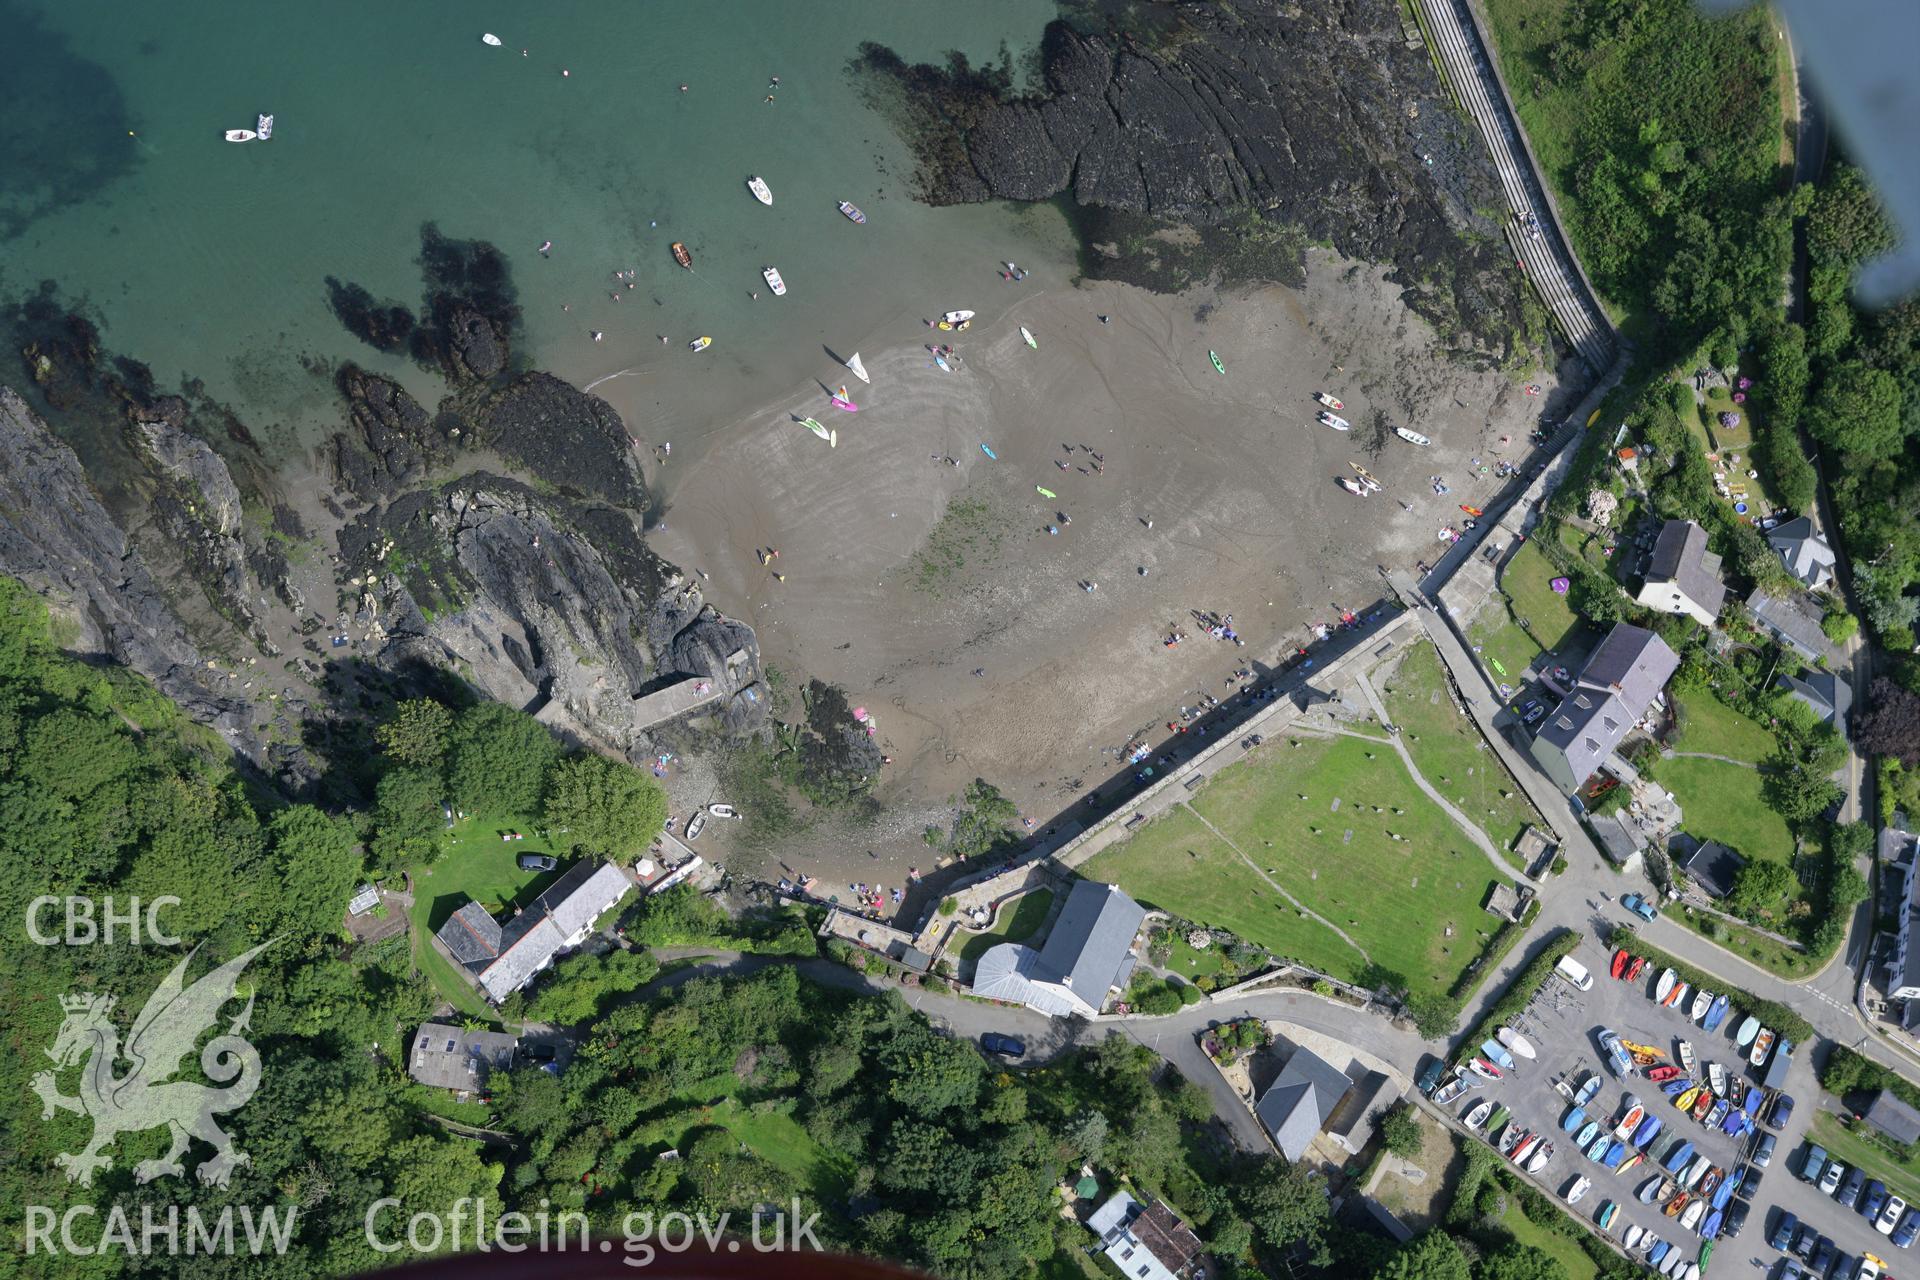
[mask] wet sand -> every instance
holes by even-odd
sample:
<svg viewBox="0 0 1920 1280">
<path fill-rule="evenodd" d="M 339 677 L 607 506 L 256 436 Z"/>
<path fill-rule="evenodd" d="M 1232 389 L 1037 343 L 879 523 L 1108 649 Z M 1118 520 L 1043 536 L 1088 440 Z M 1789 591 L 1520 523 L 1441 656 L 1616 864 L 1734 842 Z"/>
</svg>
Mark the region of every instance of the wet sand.
<svg viewBox="0 0 1920 1280">
<path fill-rule="evenodd" d="M 1041 823 L 1113 766 L 1112 754 L 1137 733 L 1153 731 L 1208 691 L 1222 697 L 1234 669 L 1274 661 L 1308 639 L 1307 628 L 1381 596 L 1380 570 L 1438 557 L 1437 531 L 1492 496 L 1502 482 L 1468 465 L 1524 460 L 1528 434 L 1550 397 L 1530 397 L 1507 375 L 1466 371 L 1433 355 L 1431 334 L 1373 269 L 1316 253 L 1305 289 L 1163 297 L 1113 285 L 1031 292 L 961 335 L 895 325 L 890 343 L 863 352 L 874 385 L 864 386 L 822 356 L 815 384 L 675 452 L 656 477 L 668 510 L 655 544 L 670 560 L 709 574 L 708 599 L 756 626 L 765 658 L 796 685 L 811 676 L 837 683 L 878 716 L 883 749 L 895 759 L 875 796 L 897 819 L 857 833 L 822 832 L 780 855 L 827 878 L 901 881 L 906 865 L 931 865 L 919 829 L 972 777 L 988 778 Z M 917 559 L 954 541 L 953 503 L 977 511 L 960 568 L 929 586 Z M 1350 434 L 1315 425 L 1313 393 L 1323 388 L 1345 401 Z M 1231 614 L 1245 647 L 1207 637 L 1191 610 Z M 1364 500 L 1336 485 L 1357 461 L 1387 486 Z M 1379 435 L 1378 415 L 1433 437 L 1431 450 Z M 923 342 L 952 341 L 964 363 L 951 375 L 934 367 Z M 792 420 L 807 414 L 840 431 L 835 449 Z M 860 412 L 833 409 L 827 391 L 847 379 Z M 1174 628 L 1190 637 L 1173 649 L 1161 643 Z M 1453 492 L 1435 496 L 1431 476 L 1444 476 Z M 1038 352 L 1022 343 L 1021 323 L 1037 335 Z M 769 568 L 755 552 L 779 548 Z"/>
</svg>

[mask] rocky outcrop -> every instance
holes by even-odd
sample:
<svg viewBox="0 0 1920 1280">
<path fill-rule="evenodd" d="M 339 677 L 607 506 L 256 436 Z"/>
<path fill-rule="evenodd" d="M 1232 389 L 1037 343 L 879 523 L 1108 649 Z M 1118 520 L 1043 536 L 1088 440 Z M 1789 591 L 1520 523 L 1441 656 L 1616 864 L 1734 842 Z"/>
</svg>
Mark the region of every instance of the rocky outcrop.
<svg viewBox="0 0 1920 1280">
<path fill-rule="evenodd" d="M 215 726 L 231 745 L 258 763 L 266 761 L 266 747 L 254 734 L 250 702 L 222 686 L 190 638 L 146 564 L 94 492 L 73 449 L 59 441 L 13 390 L 0 386 L 0 571 L 25 581 L 62 615 L 78 622 L 78 635 L 67 647 L 78 653 L 100 655 L 145 675 L 196 720 Z M 180 443 L 178 457 L 195 458 L 198 452 Z M 181 463 L 191 474 L 194 463 Z"/>
<path fill-rule="evenodd" d="M 198 518 L 213 532 L 224 537 L 234 535 L 241 529 L 242 503 L 240 492 L 222 458 L 204 441 L 163 419 L 134 423 L 151 457 L 158 467 L 189 494 Z"/>
<path fill-rule="evenodd" d="M 490 448 L 573 498 L 594 498 L 642 513 L 651 505 L 638 454 L 618 413 L 603 400 L 547 373 L 535 372 L 517 378 L 475 412 L 477 444 Z"/>
<path fill-rule="evenodd" d="M 436 494 L 410 494 L 382 512 L 367 515 L 342 533 L 342 550 L 351 563 L 370 572 L 388 643 L 381 660 L 395 669 L 416 662 L 454 668 L 490 698 L 518 706 L 543 708 L 554 727 L 633 753 L 648 745 L 634 713 L 634 699 L 683 674 L 711 678 L 727 696 L 717 714 L 727 732 L 744 735 L 764 728 L 770 707 L 752 629 L 705 606 L 698 592 L 648 551 L 629 517 L 604 506 L 587 510 L 539 494 L 517 481 L 482 473 L 469 476 Z M 382 564 L 404 562 L 407 572 L 382 576 Z M 436 593 L 426 609 L 421 594 Z"/>
<path fill-rule="evenodd" d="M 1348 257 L 1395 264 L 1415 306 L 1445 328 L 1472 328 L 1488 343 L 1506 338 L 1518 317 L 1519 283 L 1499 245 L 1498 227 L 1475 210 L 1502 207 L 1496 176 L 1473 130 L 1451 110 L 1424 48 L 1409 47 L 1395 0 L 1360 0 L 1338 5 L 1303 5 L 1287 0 L 1244 0 L 1233 5 L 1189 3 L 1145 7 L 1162 26 L 1145 39 L 1130 33 L 1084 34 L 1062 21 L 1049 25 L 1042 46 L 1045 93 L 1019 98 L 992 95 L 983 76 L 901 65 L 883 50 L 866 50 L 862 63 L 906 87 L 908 127 L 919 152 L 922 194 L 937 204 L 991 199 L 1043 200 L 1070 191 L 1079 206 L 1125 217 L 1112 227 L 1082 228 L 1106 253 L 1095 269 L 1148 285 L 1121 260 L 1148 249 L 1154 219 L 1215 228 L 1253 218 L 1297 227 Z"/>
<path fill-rule="evenodd" d="M 335 483 L 364 502 L 376 499 L 420 478 L 422 471 L 446 453 L 454 442 L 445 437 L 422 406 L 398 384 L 350 365 L 341 368 L 337 382 L 346 401 L 353 432 L 336 435 L 329 444 Z"/>
<path fill-rule="evenodd" d="M 450 354 L 459 371 L 469 378 L 484 380 L 493 377 L 507 366 L 507 348 L 505 338 L 483 314 L 471 307 L 462 306 L 454 309 L 448 321 Z"/>
</svg>

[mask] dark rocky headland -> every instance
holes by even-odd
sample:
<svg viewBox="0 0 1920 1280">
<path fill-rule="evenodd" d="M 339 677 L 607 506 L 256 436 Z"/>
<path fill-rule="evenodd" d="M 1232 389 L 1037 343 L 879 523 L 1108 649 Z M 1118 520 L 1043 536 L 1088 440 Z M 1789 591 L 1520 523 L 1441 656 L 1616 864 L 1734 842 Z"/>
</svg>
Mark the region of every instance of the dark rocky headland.
<svg viewBox="0 0 1920 1280">
<path fill-rule="evenodd" d="M 887 49 L 866 45 L 856 63 L 876 103 L 891 114 L 916 151 L 918 195 L 936 204 L 1002 199 L 1034 202 L 1068 195 L 1083 241 L 1083 272 L 1170 292 L 1200 282 L 1296 281 L 1307 242 L 1325 242 L 1346 257 L 1391 264 L 1408 301 L 1461 357 L 1478 362 L 1506 362 L 1527 333 L 1520 279 L 1500 241 L 1498 181 L 1478 136 L 1453 107 L 1424 48 L 1411 40 L 1395 0 L 1305 5 L 1274 0 L 1234 3 L 1087 4 L 1047 27 L 1040 51 L 1042 89 L 1028 96 L 1013 93 L 1010 67 L 975 69 L 957 54 L 944 67 L 907 65 Z"/>
</svg>

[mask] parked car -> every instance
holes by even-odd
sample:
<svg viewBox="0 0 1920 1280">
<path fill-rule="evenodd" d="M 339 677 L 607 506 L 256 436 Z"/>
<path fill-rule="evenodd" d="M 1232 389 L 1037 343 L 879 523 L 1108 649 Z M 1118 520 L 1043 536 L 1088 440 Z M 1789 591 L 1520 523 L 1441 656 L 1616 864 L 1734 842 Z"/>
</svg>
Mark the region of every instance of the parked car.
<svg viewBox="0 0 1920 1280">
<path fill-rule="evenodd" d="M 1900 1195 L 1891 1195 L 1874 1224 L 1876 1230 L 1885 1235 L 1891 1235 L 1901 1218 L 1906 1213 L 1908 1205 Z"/>
<path fill-rule="evenodd" d="M 555 869 L 558 864 L 557 860 L 553 855 L 534 853 L 522 853 L 517 858 L 518 869 L 525 871 L 550 871 Z"/>
<path fill-rule="evenodd" d="M 1835 1193 L 1836 1200 L 1844 1207 L 1851 1209 L 1856 1207 L 1865 1184 L 1864 1171 L 1856 1165 L 1848 1173 L 1842 1184 Z"/>
<path fill-rule="evenodd" d="M 557 1047 L 551 1043 L 539 1042 L 529 1046 L 527 1052 L 529 1061 L 536 1064 L 542 1064 L 554 1061 L 557 1056 Z"/>
<path fill-rule="evenodd" d="M 1654 920 L 1658 913 L 1655 906 L 1637 894 L 1630 893 L 1622 896 L 1620 900 L 1621 905 L 1644 920 L 1650 922 Z"/>
<path fill-rule="evenodd" d="M 1852 1280 L 1882 1280 L 1885 1274 L 1886 1266 L 1883 1260 L 1875 1255 L 1869 1253 L 1862 1255 Z"/>
<path fill-rule="evenodd" d="M 1819 1236 L 1810 1261 L 1811 1269 L 1816 1276 L 1825 1276 L 1834 1261 L 1835 1246 L 1832 1240 L 1823 1234 Z"/>
<path fill-rule="evenodd" d="M 1789 1249 L 1799 1225 L 1797 1217 L 1789 1211 L 1781 1210 L 1772 1233 L 1768 1236 L 1768 1243 L 1771 1248 L 1784 1253 Z"/>
<path fill-rule="evenodd" d="M 1735 1199 L 1726 1207 L 1722 1228 L 1722 1236 L 1727 1239 L 1732 1239 L 1738 1236 L 1745 1224 L 1750 1211 L 1750 1205 L 1746 1200 Z"/>
<path fill-rule="evenodd" d="M 1859 1212 L 1871 1223 L 1877 1219 L 1885 1205 L 1888 1195 L 1888 1190 L 1882 1181 L 1875 1179 L 1868 1182 L 1864 1199 L 1859 1207 Z"/>
<path fill-rule="evenodd" d="M 1837 1160 L 1829 1159 L 1819 1183 L 1819 1188 L 1823 1194 L 1832 1195 L 1837 1191 L 1847 1171 L 1846 1166 Z"/>
<path fill-rule="evenodd" d="M 1746 1172 L 1735 1192 L 1739 1198 L 1751 1201 L 1755 1198 L 1764 1178 L 1763 1169 L 1751 1164 L 1745 1167 Z"/>
<path fill-rule="evenodd" d="M 1811 1224 L 1803 1222 L 1799 1227 L 1798 1232 L 1792 1246 L 1792 1252 L 1804 1262 L 1810 1262 L 1818 1242 L 1821 1237 Z"/>
<path fill-rule="evenodd" d="M 1897 1247 L 1906 1248 L 1911 1246 L 1917 1234 L 1920 1234 L 1920 1209 L 1909 1208 L 1891 1234 L 1890 1239 Z"/>
<path fill-rule="evenodd" d="M 1752 1158 L 1752 1164 L 1762 1169 L 1769 1167 L 1777 1144 L 1777 1135 L 1768 1133 L 1762 1136 L 1756 1145 Z"/>
<path fill-rule="evenodd" d="M 981 1046 L 986 1052 L 993 1053 L 1016 1059 L 1025 1055 L 1026 1048 L 1023 1042 L 1016 1038 L 999 1033 L 989 1032 L 981 1036 Z"/>
<path fill-rule="evenodd" d="M 1818 1184 L 1828 1159 L 1827 1153 L 1823 1147 L 1817 1144 L 1809 1144 L 1804 1155 L 1799 1174 L 1802 1180 L 1812 1184 Z"/>
<path fill-rule="evenodd" d="M 1793 1114 L 1794 1102 L 1791 1096 L 1783 1093 L 1778 1096 L 1766 1120 L 1767 1125 L 1776 1130 L 1784 1129 Z"/>
</svg>

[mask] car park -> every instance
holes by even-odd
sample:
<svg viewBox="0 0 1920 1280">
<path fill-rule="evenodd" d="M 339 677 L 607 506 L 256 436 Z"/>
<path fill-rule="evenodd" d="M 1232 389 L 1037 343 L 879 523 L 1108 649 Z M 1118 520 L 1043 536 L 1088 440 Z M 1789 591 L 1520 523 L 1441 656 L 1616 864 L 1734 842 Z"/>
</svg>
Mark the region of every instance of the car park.
<svg viewBox="0 0 1920 1280">
<path fill-rule="evenodd" d="M 1822 1233 L 1818 1238 L 1810 1259 L 1810 1267 L 1816 1276 L 1825 1276 L 1832 1265 L 1836 1251 L 1833 1241 Z"/>
<path fill-rule="evenodd" d="M 1762 1169 L 1769 1167 L 1777 1144 L 1777 1135 L 1769 1133 L 1763 1135 L 1755 1146 L 1752 1157 L 1752 1164 Z"/>
<path fill-rule="evenodd" d="M 1738 1237 L 1745 1225 L 1750 1211 L 1750 1205 L 1746 1200 L 1735 1199 L 1726 1209 L 1722 1227 L 1722 1236 L 1730 1240 Z"/>
<path fill-rule="evenodd" d="M 1817 1184 L 1828 1159 L 1825 1149 L 1817 1144 L 1810 1144 L 1802 1159 L 1799 1175 L 1802 1180 L 1811 1183 Z"/>
<path fill-rule="evenodd" d="M 1865 1184 L 1865 1173 L 1858 1165 L 1849 1170 L 1841 1185 L 1835 1193 L 1836 1201 L 1844 1207 L 1851 1209 L 1857 1206 Z"/>
<path fill-rule="evenodd" d="M 1876 1255 L 1868 1253 L 1861 1256 L 1852 1280 L 1882 1280 L 1886 1272 L 1886 1263 Z"/>
<path fill-rule="evenodd" d="M 1637 894 L 1629 893 L 1623 895 L 1620 900 L 1621 905 L 1645 921 L 1652 922 L 1658 914 L 1656 906 Z"/>
<path fill-rule="evenodd" d="M 1876 1179 L 1867 1182 L 1865 1196 L 1858 1210 L 1870 1223 L 1876 1221 L 1886 1204 L 1888 1192 L 1884 1184 Z"/>
<path fill-rule="evenodd" d="M 1764 1171 L 1754 1165 L 1748 1165 L 1746 1173 L 1735 1193 L 1742 1199 L 1751 1200 L 1757 1196 L 1764 1177 Z"/>
<path fill-rule="evenodd" d="M 1802 1222 L 1791 1247 L 1793 1254 L 1805 1262 L 1810 1262 L 1816 1250 L 1820 1235 L 1809 1223 Z"/>
</svg>

